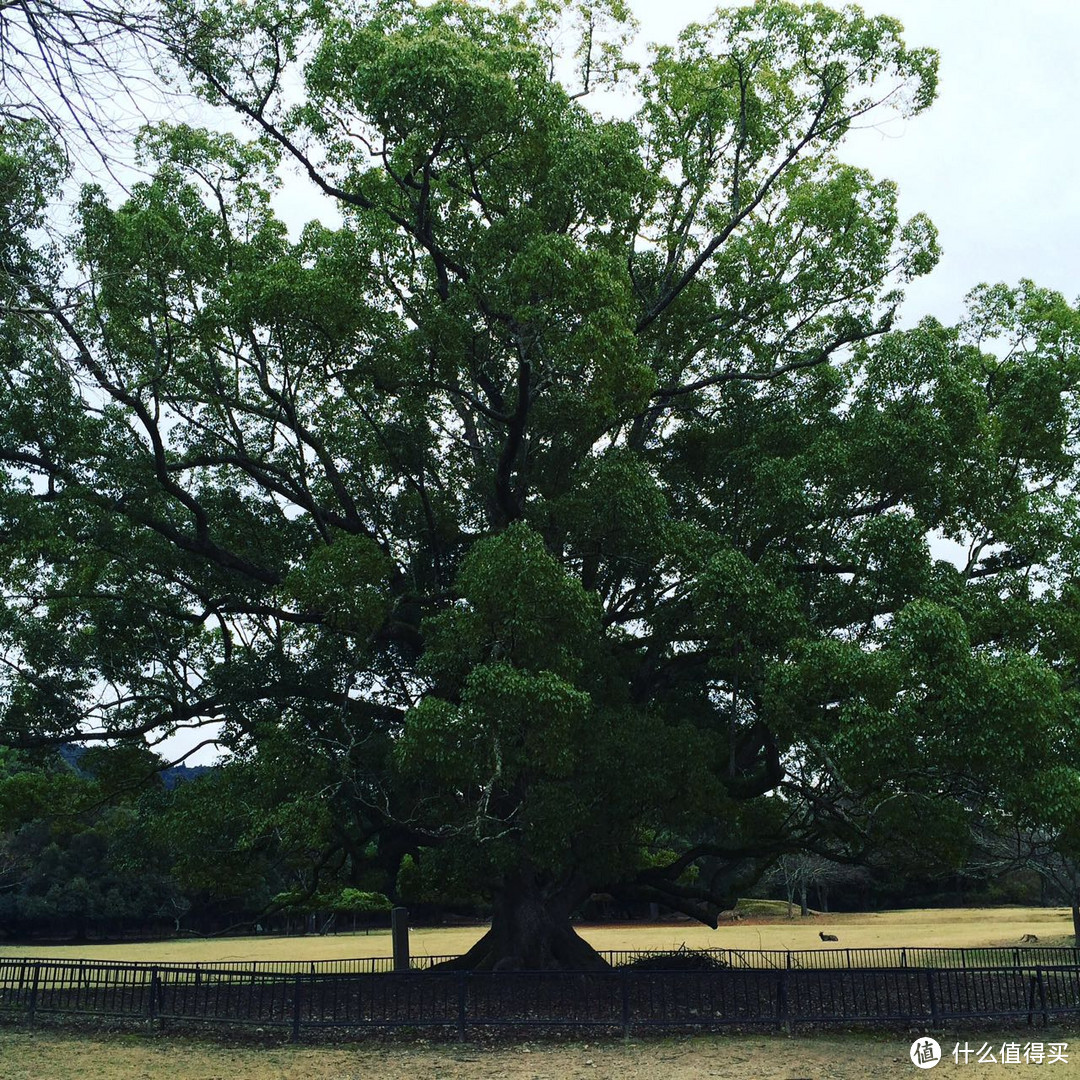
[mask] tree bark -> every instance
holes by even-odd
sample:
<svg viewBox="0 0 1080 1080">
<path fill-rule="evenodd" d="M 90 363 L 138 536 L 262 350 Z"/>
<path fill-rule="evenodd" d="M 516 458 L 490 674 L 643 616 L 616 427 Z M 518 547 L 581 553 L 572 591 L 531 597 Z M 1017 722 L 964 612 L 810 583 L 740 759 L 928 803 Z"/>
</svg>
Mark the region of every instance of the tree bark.
<svg viewBox="0 0 1080 1080">
<path fill-rule="evenodd" d="M 828 904 L 829 887 L 827 882 L 818 882 L 817 888 L 819 901 L 819 909 L 823 912 L 827 913 L 829 911 Z"/>
<path fill-rule="evenodd" d="M 1080 897 L 1074 897 L 1073 902 L 1071 907 L 1074 936 L 1074 946 L 1080 949 Z"/>
<path fill-rule="evenodd" d="M 438 969 L 488 971 L 511 970 L 603 970 L 610 966 L 597 951 L 575 932 L 570 921 L 570 915 L 577 898 L 561 890 L 543 888 L 528 871 L 514 875 L 505 882 L 495 900 L 491 927 L 477 943 L 463 956 L 435 965 Z"/>
</svg>

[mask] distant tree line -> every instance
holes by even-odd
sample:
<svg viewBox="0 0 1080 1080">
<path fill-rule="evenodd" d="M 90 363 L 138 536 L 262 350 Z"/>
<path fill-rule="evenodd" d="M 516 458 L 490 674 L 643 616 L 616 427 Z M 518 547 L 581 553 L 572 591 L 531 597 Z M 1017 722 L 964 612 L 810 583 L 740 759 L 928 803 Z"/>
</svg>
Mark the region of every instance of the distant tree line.
<svg viewBox="0 0 1080 1080">
<path fill-rule="evenodd" d="M 372 851 L 329 862 L 323 855 L 334 824 L 313 799 L 304 806 L 313 776 L 289 793 L 240 759 L 215 767 L 169 767 L 149 750 L 95 747 L 36 753 L 0 748 L 0 937 L 19 940 L 95 940 L 225 933 L 327 933 L 383 924 L 391 903 L 405 903 L 423 920 L 491 914 L 482 897 L 452 881 L 434 880 L 419 857 L 404 853 L 396 876 L 379 867 Z M 936 858 L 919 866 L 917 852 L 900 841 L 891 849 L 882 850 L 871 865 L 846 865 L 803 852 L 780 855 L 752 890 L 755 895 L 787 898 L 797 912 L 994 903 L 1066 903 L 1069 891 L 1032 860 L 1007 857 L 1008 835 L 978 836 L 951 861 Z M 646 917 L 655 911 L 647 904 L 613 907 L 598 896 L 583 904 L 577 914 L 589 919 Z"/>
<path fill-rule="evenodd" d="M 390 905 L 384 891 L 394 884 L 377 873 L 358 874 L 343 865 L 323 866 L 314 853 L 323 838 L 279 803 L 241 761 L 222 768 L 162 768 L 164 763 L 148 750 L 95 748 L 62 754 L 17 752 L 0 747 L 0 937 L 86 940 L 164 934 L 208 934 L 232 931 L 296 932 L 350 928 L 379 921 Z"/>
</svg>

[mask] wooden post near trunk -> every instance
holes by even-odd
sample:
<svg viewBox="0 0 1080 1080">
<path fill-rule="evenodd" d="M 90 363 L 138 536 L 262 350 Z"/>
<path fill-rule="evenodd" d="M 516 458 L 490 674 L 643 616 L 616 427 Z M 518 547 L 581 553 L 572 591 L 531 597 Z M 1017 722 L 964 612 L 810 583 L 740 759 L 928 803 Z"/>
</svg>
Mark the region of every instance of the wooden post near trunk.
<svg viewBox="0 0 1080 1080">
<path fill-rule="evenodd" d="M 395 971 L 408 971 L 410 967 L 409 944 L 408 911 L 403 907 L 394 907 L 391 912 L 392 947 L 393 955 L 393 967 Z"/>
</svg>

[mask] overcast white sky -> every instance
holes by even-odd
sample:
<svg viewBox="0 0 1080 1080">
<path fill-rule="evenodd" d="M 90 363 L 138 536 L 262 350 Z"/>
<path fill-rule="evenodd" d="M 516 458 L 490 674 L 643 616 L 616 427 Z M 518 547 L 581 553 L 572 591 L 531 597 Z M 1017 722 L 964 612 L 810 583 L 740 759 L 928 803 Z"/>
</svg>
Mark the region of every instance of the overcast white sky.
<svg viewBox="0 0 1080 1080">
<path fill-rule="evenodd" d="M 941 54 L 939 98 L 930 110 L 915 118 L 857 134 L 846 157 L 898 183 L 903 215 L 925 211 L 938 227 L 944 255 L 934 274 L 909 286 L 903 321 L 911 322 L 928 313 L 951 322 L 959 316 L 966 291 L 983 280 L 1013 282 L 1026 276 L 1075 300 L 1080 293 L 1080 65 L 1080 2 L 1068 0 L 868 0 L 860 5 L 869 13 L 893 15 L 903 23 L 908 44 L 935 47 Z M 714 0 L 630 0 L 647 39 L 671 42 L 685 23 L 706 18 L 717 7 Z"/>
</svg>

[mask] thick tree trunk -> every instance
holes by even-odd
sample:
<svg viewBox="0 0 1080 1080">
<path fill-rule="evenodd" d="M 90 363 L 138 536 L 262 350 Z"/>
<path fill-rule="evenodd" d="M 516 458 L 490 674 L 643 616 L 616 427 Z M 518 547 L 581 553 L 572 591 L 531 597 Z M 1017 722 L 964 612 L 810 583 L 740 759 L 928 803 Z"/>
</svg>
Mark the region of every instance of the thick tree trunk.
<svg viewBox="0 0 1080 1080">
<path fill-rule="evenodd" d="M 491 928 L 465 955 L 436 966 L 442 969 L 487 970 L 600 970 L 610 967 L 593 947 L 576 934 L 569 919 L 574 900 L 561 891 L 548 891 L 539 886 L 531 873 L 522 872 L 505 883 L 494 903 Z"/>
<path fill-rule="evenodd" d="M 1080 898 L 1074 898 L 1071 909 L 1074 935 L 1074 946 L 1080 949 Z"/>
<path fill-rule="evenodd" d="M 827 883 L 823 882 L 817 885 L 819 904 L 819 908 L 822 912 L 829 913 L 828 902 L 829 888 Z"/>
<path fill-rule="evenodd" d="M 809 911 L 807 893 L 807 883 L 801 882 L 799 887 L 800 903 L 800 915 L 805 918 L 809 916 Z"/>
</svg>

